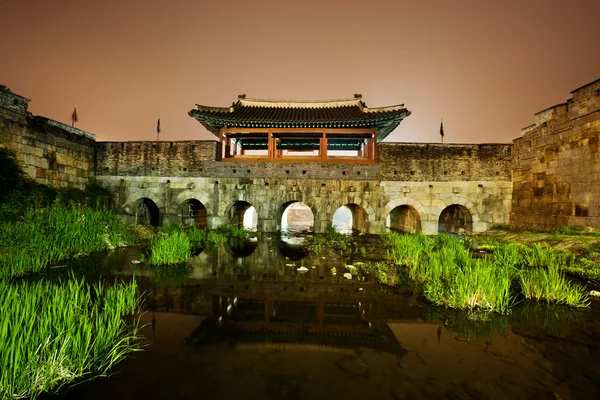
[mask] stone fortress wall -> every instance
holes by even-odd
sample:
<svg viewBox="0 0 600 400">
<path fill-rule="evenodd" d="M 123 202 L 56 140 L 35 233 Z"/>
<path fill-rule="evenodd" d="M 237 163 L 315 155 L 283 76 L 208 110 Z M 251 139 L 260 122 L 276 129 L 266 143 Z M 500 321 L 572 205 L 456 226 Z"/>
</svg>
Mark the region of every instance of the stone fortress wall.
<svg viewBox="0 0 600 400">
<path fill-rule="evenodd" d="M 565 225 L 600 228 L 600 155 L 598 151 L 600 132 L 600 79 L 573 91 L 572 96 L 568 101 L 537 113 L 534 124 L 523 129 L 523 136 L 514 141 L 513 177 L 513 199 L 510 216 L 510 223 L 517 226 L 556 227 Z"/>
<path fill-rule="evenodd" d="M 14 152 L 20 165 L 26 173 L 38 183 L 50 185 L 56 187 L 71 187 L 84 188 L 90 178 L 94 177 L 94 159 L 95 135 L 50 119 L 31 115 L 28 111 L 29 100 L 23 97 L 12 93 L 0 91 L 0 146 L 5 146 Z"/>
<path fill-rule="evenodd" d="M 217 162 L 218 145 L 217 141 L 188 141 L 184 142 L 98 142 L 96 148 L 96 180 L 118 194 L 118 203 L 125 214 L 133 220 L 140 201 L 149 199 L 158 206 L 163 223 L 181 221 L 183 207 L 189 199 L 199 200 L 206 209 L 209 227 L 214 228 L 235 220 L 235 202 L 253 205 L 258 213 L 258 229 L 267 232 L 279 231 L 281 215 L 286 206 L 294 202 L 303 202 L 311 208 L 315 221 L 314 231 L 321 232 L 331 223 L 335 211 L 346 204 L 358 206 L 356 218 L 365 218 L 365 224 L 357 229 L 373 233 L 384 231 L 387 216 L 395 208 L 403 206 L 412 210 L 414 222 L 426 233 L 437 234 L 440 215 L 445 208 L 452 205 L 463 206 L 468 212 L 472 231 L 485 231 L 495 224 L 507 223 L 511 200 L 511 144 L 475 145 L 394 143 L 379 143 L 379 164 L 365 164 L 238 162 Z"/>
<path fill-rule="evenodd" d="M 540 226 L 599 226 L 598 181 L 599 92 L 600 80 L 573 91 L 573 99 L 536 115 L 536 124 L 524 129 L 524 135 L 512 144 L 461 144 L 379 143 L 377 164 L 361 164 L 219 161 L 219 144 L 214 141 L 143 142 L 96 142 L 91 134 L 27 112 L 27 99 L 11 93 L 0 93 L 0 144 L 13 149 L 25 171 L 38 182 L 60 187 L 83 187 L 91 177 L 113 191 L 121 214 L 128 220 L 137 221 L 140 203 L 153 205 L 157 214 L 154 223 L 183 222 L 187 204 L 196 203 L 203 213 L 202 221 L 211 229 L 230 223 L 240 223 L 245 210 L 254 205 L 258 215 L 258 229 L 267 232 L 279 231 L 284 208 L 295 202 L 303 202 L 313 211 L 315 232 L 325 231 L 338 207 L 346 205 L 352 210 L 355 228 L 363 232 L 378 233 L 385 229 L 387 219 L 390 227 L 410 231 L 419 229 L 428 234 L 436 234 L 444 224 L 456 225 L 458 231 L 482 232 L 497 224 Z"/>
</svg>

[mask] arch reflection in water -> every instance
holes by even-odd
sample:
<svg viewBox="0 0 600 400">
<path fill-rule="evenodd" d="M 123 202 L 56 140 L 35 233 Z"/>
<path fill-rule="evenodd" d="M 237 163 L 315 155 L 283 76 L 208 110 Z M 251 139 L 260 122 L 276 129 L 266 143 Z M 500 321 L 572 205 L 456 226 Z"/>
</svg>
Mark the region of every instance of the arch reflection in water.
<svg viewBox="0 0 600 400">
<path fill-rule="evenodd" d="M 282 257 L 286 258 L 290 260 L 300 260 L 308 256 L 308 251 L 306 247 L 302 244 L 304 240 L 304 236 L 290 236 L 283 234 L 282 235 L 277 242 L 278 246 L 278 250 Z"/>
<path fill-rule="evenodd" d="M 244 239 L 231 237 L 226 243 L 225 246 L 226 251 L 230 254 L 236 257 L 240 258 L 244 258 L 249 256 L 255 251 L 259 244 L 257 238 L 248 239 Z"/>
</svg>

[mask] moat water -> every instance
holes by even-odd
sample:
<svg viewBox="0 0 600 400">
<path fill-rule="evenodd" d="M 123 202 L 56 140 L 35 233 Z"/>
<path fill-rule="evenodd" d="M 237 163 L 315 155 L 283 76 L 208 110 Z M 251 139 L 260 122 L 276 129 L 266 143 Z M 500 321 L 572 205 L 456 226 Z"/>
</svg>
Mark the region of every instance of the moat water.
<svg viewBox="0 0 600 400">
<path fill-rule="evenodd" d="M 430 306 L 411 293 L 410 287 L 386 288 L 372 281 L 347 280 L 342 275 L 349 260 L 331 254 L 310 255 L 299 246 L 301 238 L 264 236 L 241 247 L 226 245 L 201 251 L 186 265 L 169 269 L 153 269 L 131 262 L 139 259 L 142 249 L 131 248 L 74 260 L 66 267 L 54 269 L 49 273 L 58 276 L 83 276 L 91 282 L 136 279 L 144 299 L 144 313 L 141 318 L 147 343 L 143 351 L 131 354 L 108 378 L 99 378 L 62 389 L 58 395 L 44 396 L 51 399 L 415 399 L 600 399 L 600 302 L 593 301 L 589 310 L 576 310 L 522 302 L 507 316 L 492 315 L 484 321 L 472 321 L 466 313 Z M 382 258 L 375 249 L 367 248 L 367 257 Z"/>
</svg>

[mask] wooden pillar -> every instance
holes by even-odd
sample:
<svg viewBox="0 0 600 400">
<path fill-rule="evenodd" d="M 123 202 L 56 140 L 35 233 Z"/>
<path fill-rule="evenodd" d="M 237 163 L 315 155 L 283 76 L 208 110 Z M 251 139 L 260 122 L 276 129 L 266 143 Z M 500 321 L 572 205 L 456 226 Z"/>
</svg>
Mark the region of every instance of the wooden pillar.
<svg viewBox="0 0 600 400">
<path fill-rule="evenodd" d="M 373 151 L 371 159 L 374 160 L 378 159 L 377 158 L 377 132 L 375 131 L 373 131 L 373 140 L 372 138 Z"/>
<path fill-rule="evenodd" d="M 267 132 L 268 153 L 268 158 L 273 159 L 271 158 L 275 158 L 275 145 L 274 138 L 272 138 L 272 131 L 269 129 Z"/>
<path fill-rule="evenodd" d="M 322 136 L 320 139 L 320 159 L 323 161 L 327 160 L 327 143 L 326 132 L 324 129 L 322 132 Z"/>
<path fill-rule="evenodd" d="M 225 139 L 226 144 L 225 147 L 225 158 L 230 158 L 231 156 L 231 138 L 227 136 Z"/>
<path fill-rule="evenodd" d="M 224 150 L 223 135 L 224 137 L 223 128 L 221 128 L 219 132 L 219 139 L 221 155 L 221 158 L 225 158 Z"/>
</svg>

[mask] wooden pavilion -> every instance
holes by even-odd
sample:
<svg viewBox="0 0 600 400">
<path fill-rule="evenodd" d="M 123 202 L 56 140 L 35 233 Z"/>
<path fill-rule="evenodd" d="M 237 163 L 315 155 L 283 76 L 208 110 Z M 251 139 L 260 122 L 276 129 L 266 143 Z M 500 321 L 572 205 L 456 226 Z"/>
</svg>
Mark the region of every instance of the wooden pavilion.
<svg viewBox="0 0 600 400">
<path fill-rule="evenodd" d="M 219 138 L 222 161 L 276 161 L 375 163 L 377 158 L 377 142 L 386 138 L 410 112 L 402 105 L 373 108 L 367 107 L 359 93 L 348 99 L 321 101 L 288 101 L 251 99 L 241 94 L 231 107 L 213 107 L 198 105 L 188 113 Z"/>
</svg>

